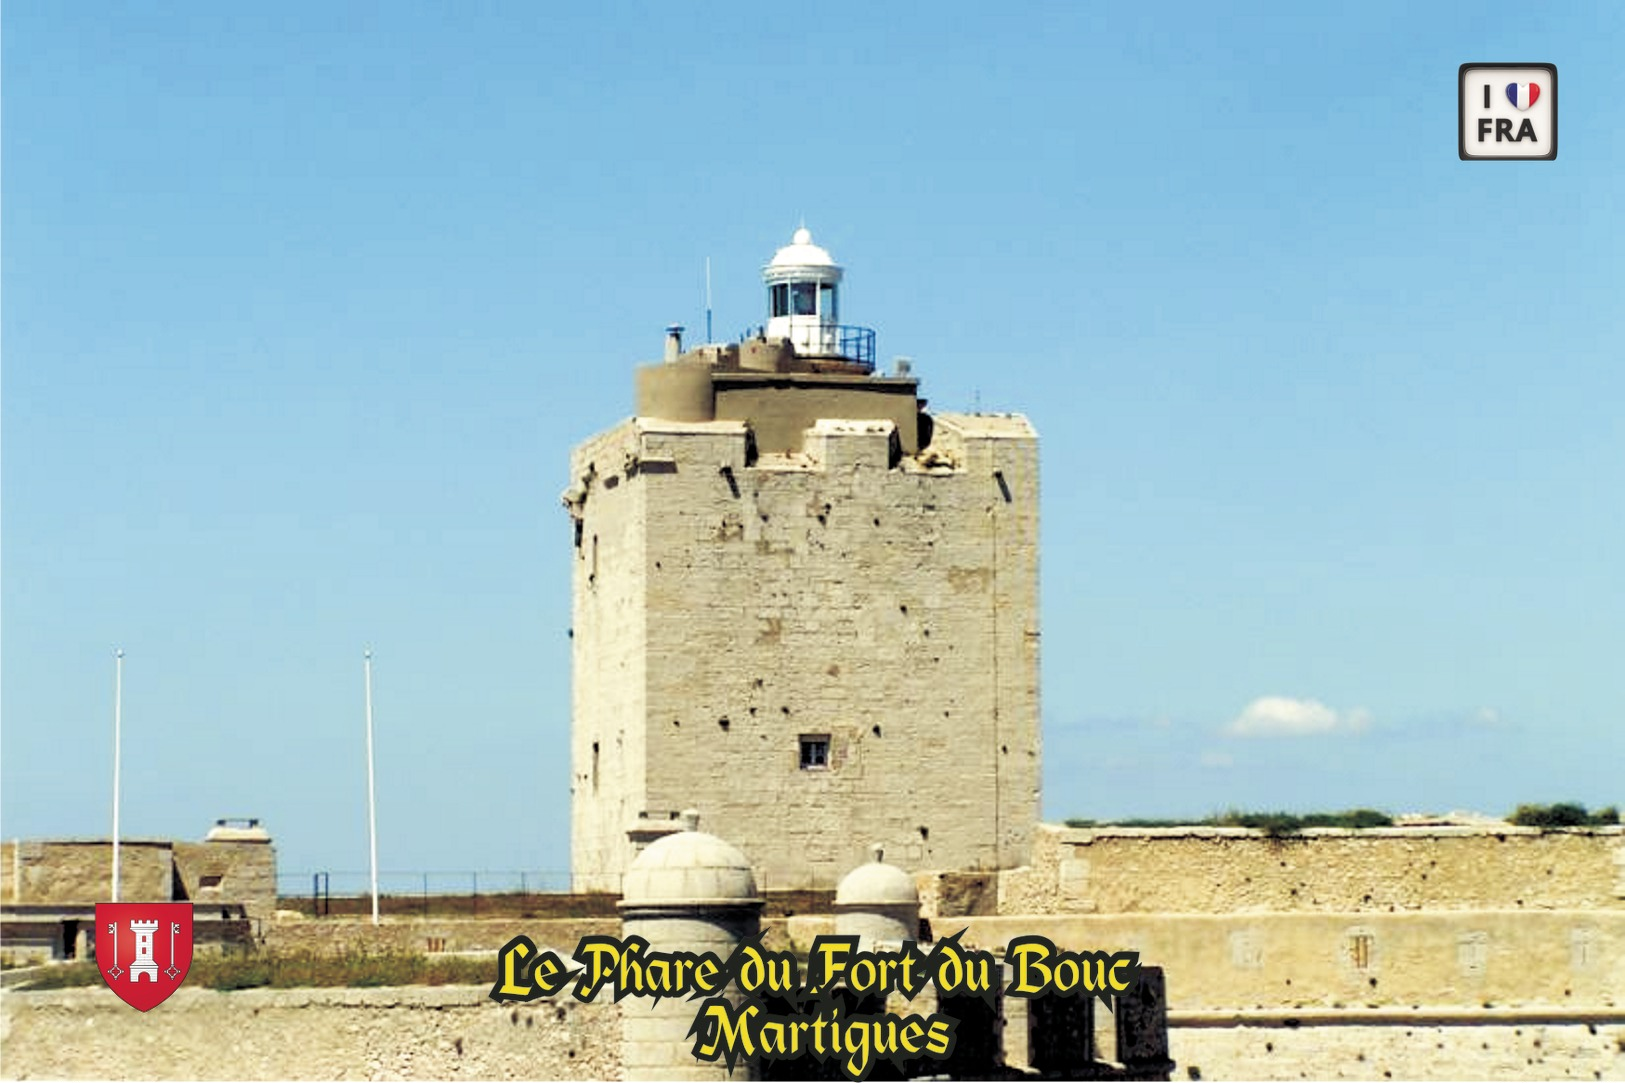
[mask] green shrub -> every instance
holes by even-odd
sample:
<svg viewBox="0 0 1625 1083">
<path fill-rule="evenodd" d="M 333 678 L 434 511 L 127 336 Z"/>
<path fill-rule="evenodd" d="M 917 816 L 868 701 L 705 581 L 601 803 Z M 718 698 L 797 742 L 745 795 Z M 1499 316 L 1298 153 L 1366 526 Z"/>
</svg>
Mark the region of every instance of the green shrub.
<svg viewBox="0 0 1625 1083">
<path fill-rule="evenodd" d="M 1101 826 L 1159 828 L 1198 826 L 1219 826 L 1251 828 L 1276 838 L 1292 835 L 1307 827 L 1330 827 L 1360 829 L 1393 825 L 1392 816 L 1377 810 L 1363 808 L 1334 813 L 1310 813 L 1302 816 L 1281 811 L 1267 812 L 1232 810 L 1198 820 L 1160 819 L 1129 819 L 1103 822 L 1084 819 L 1067 819 L 1066 826 L 1082 828 Z"/>
<path fill-rule="evenodd" d="M 1381 811 L 1367 808 L 1360 808 L 1332 814 L 1310 814 L 1303 817 L 1303 827 L 1337 827 L 1357 829 L 1392 826 L 1394 821 L 1391 816 Z"/>
<path fill-rule="evenodd" d="M 90 986 L 102 983 L 103 979 L 97 966 L 93 961 L 76 961 L 50 967 L 38 974 L 25 980 L 16 987 L 20 990 L 37 991 Z"/>
<path fill-rule="evenodd" d="M 1590 814 L 1583 804 L 1562 802 L 1551 805 L 1523 804 L 1518 806 L 1508 818 L 1509 822 L 1516 825 L 1543 828 L 1554 828 L 1609 825 L 1619 823 L 1618 807 L 1609 806 Z"/>
<path fill-rule="evenodd" d="M 1261 831 L 1268 837 L 1277 838 L 1298 833 L 1304 825 L 1302 817 L 1284 812 L 1246 812 L 1233 810 L 1215 818 L 1218 826 L 1231 826 L 1248 828 Z"/>
</svg>

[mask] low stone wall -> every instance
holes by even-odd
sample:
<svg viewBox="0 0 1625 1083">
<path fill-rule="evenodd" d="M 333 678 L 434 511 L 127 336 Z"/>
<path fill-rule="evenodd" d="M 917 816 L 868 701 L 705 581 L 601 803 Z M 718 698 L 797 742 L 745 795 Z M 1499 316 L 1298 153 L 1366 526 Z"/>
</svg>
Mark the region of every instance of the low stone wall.
<svg viewBox="0 0 1625 1083">
<path fill-rule="evenodd" d="M 426 954 L 448 952 L 496 952 L 516 935 L 526 935 L 543 948 L 550 948 L 568 960 L 582 937 L 588 935 L 622 935 L 620 918 L 589 917 L 540 919 L 511 917 L 484 919 L 445 917 L 409 918 L 386 917 L 375 927 L 369 919 L 284 917 L 260 924 L 258 950 L 277 953 L 341 954 L 379 952 Z M 787 926 L 804 918 L 764 920 L 761 924 L 764 945 L 776 950 L 789 946 Z"/>
<path fill-rule="evenodd" d="M 1396 913 L 1417 911 L 1607 909 L 1625 912 L 1625 826 L 1544 831 L 1503 825 L 1309 830 L 1277 839 L 1244 828 L 1074 829 L 1042 824 L 1035 833 L 1031 865 L 1000 876 L 998 914 L 1192 914 L 1340 912 Z"/>
<path fill-rule="evenodd" d="M 486 987 L 383 989 L 248 990 L 226 993 L 183 988 L 149 1013 L 136 1012 L 103 988 L 34 993 L 0 992 L 0 1074 L 3 1078 L 292 1080 L 385 1079 L 613 1079 L 619 1076 L 619 1008 L 610 1002 L 582 1005 L 570 998 L 517 1006 L 492 1003 Z"/>
<path fill-rule="evenodd" d="M 507 918 L 485 919 L 445 918 L 386 918 L 376 927 L 368 919 L 348 918 L 301 919 L 283 917 L 262 925 L 260 950 L 283 953 L 342 954 L 372 952 L 419 953 L 489 951 L 493 954 L 516 935 L 527 935 L 539 945 L 551 948 L 568 958 L 582 936 L 592 934 L 619 935 L 620 920 L 612 918 L 544 919 Z"/>
<path fill-rule="evenodd" d="M 1443 1025 L 1368 1025 L 1273 1027 L 1174 1027 L 1170 1032 L 1170 1054 L 1176 1063 L 1175 1080 L 1527 1080 L 1532 1079 L 1625 1080 L 1625 1025 L 1503 1023 Z"/>
<path fill-rule="evenodd" d="M 607 1001 L 582 1005 L 567 997 L 517 1006 L 491 1003 L 483 986 L 360 990 L 248 990 L 225 994 L 184 988 L 148 1014 L 137 1013 L 101 988 L 40 993 L 0 992 L 0 1078 L 297 1079 L 615 1079 L 619 1077 L 619 1007 Z M 1625 1023 L 1618 1021 L 1521 1021 L 1485 1011 L 1481 1020 L 1373 1022 L 1349 1011 L 1349 1021 L 1291 1025 L 1284 1019 L 1229 1025 L 1219 1019 L 1176 1014 L 1170 1034 L 1175 1080 L 1418 1079 L 1432 1080 L 1625 1079 Z"/>
</svg>

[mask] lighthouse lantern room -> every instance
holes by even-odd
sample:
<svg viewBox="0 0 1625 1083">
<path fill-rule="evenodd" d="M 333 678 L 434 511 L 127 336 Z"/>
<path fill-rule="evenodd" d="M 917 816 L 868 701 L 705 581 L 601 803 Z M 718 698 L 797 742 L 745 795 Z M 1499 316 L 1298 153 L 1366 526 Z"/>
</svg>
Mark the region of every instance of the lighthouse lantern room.
<svg viewBox="0 0 1625 1083">
<path fill-rule="evenodd" d="M 788 340 L 799 356 L 814 358 L 839 358 L 873 365 L 873 331 L 839 324 L 839 288 L 843 271 L 825 248 L 813 243 L 810 231 L 803 226 L 795 231 L 789 244 L 779 249 L 762 271 L 768 292 L 767 338 Z"/>
</svg>

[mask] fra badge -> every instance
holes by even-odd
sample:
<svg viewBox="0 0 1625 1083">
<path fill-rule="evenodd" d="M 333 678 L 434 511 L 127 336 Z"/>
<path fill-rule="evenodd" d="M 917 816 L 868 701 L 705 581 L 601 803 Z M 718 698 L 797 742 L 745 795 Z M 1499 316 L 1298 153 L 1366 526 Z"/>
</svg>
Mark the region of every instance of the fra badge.
<svg viewBox="0 0 1625 1083">
<path fill-rule="evenodd" d="M 1555 65 L 1531 63 L 1514 64 L 1472 63 L 1460 66 L 1458 78 L 1458 115 L 1459 157 L 1465 161 L 1492 160 L 1554 160 L 1557 155 L 1557 73 Z"/>
</svg>

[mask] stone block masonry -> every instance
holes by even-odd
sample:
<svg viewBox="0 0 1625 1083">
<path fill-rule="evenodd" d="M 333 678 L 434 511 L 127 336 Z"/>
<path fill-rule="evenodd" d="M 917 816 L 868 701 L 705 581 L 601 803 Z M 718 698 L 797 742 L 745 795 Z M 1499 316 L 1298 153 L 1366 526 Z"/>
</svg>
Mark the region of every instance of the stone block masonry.
<svg viewBox="0 0 1625 1083">
<path fill-rule="evenodd" d="M 1124 914 L 1348 912 L 1377 914 L 1428 911 L 1603 909 L 1625 914 L 1625 885 L 1618 874 L 1625 851 L 1625 827 L 1544 830 L 1506 825 L 1372 828 L 1367 830 L 1313 829 L 1278 839 L 1242 828 L 1067 828 L 1044 824 L 1036 828 L 1031 866 L 1000 877 L 998 912 L 1008 914 Z"/>
<path fill-rule="evenodd" d="M 636 848 L 626 833 L 690 807 L 754 860 L 764 889 L 830 887 L 878 842 L 903 868 L 999 869 L 1024 864 L 1037 811 L 1039 769 L 1037 564 L 1038 484 L 1036 434 L 1019 416 L 935 415 L 925 450 L 904 456 L 891 420 L 822 420 L 806 430 L 800 452 L 755 455 L 746 422 L 633 419 L 584 444 L 574 455 L 568 502 L 575 520 L 573 797 L 575 890 L 614 891 Z"/>
<path fill-rule="evenodd" d="M 491 1079 L 614 1079 L 619 1077 L 618 1007 L 610 1002 L 581 1004 L 568 996 L 526 1005 L 498 1005 L 489 999 L 487 985 L 382 989 L 262 989 L 221 992 L 184 987 L 148 1014 L 133 1011 L 105 988 L 1 994 L 0 1032 L 4 1037 L 3 1078 L 176 1079 Z"/>
<path fill-rule="evenodd" d="M 0 901 L 10 904 L 52 905 L 106 901 L 111 897 L 111 842 L 98 839 L 55 839 L 47 840 L 17 840 L 0 843 Z M 174 896 L 172 844 L 167 840 L 126 840 L 121 844 L 121 896 L 124 901 L 170 901 Z"/>
</svg>

